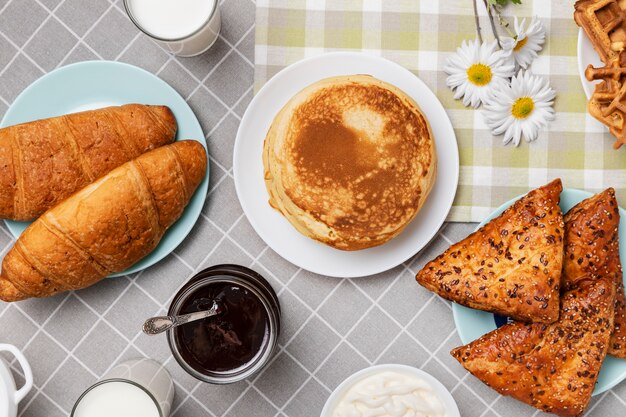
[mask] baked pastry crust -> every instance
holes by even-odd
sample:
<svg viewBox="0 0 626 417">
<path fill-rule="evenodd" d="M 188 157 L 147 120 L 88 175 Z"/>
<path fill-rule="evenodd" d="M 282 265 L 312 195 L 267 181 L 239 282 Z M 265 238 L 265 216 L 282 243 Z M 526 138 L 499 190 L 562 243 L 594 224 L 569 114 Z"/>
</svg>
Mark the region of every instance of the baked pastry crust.
<svg viewBox="0 0 626 417">
<path fill-rule="evenodd" d="M 612 60 L 619 56 L 626 46 L 626 6 L 623 6 L 624 2 L 620 0 L 578 0 L 575 4 L 574 19 L 578 26 L 582 27 L 602 61 L 607 64 Z"/>
<path fill-rule="evenodd" d="M 563 254 L 563 217 L 558 203 L 562 189 L 561 181 L 557 179 L 546 185 L 530 192 L 516 202 L 499 216 L 463 240 L 455 244 L 428 264 L 417 274 L 416 279 L 421 285 L 447 299 L 469 307 L 508 316 L 520 321 L 550 323 L 556 321 L 559 315 L 559 291 Z"/>
<path fill-rule="evenodd" d="M 581 280 L 606 276 L 615 276 L 616 290 L 614 329 L 609 346 L 609 354 L 626 359 L 626 301 L 624 293 L 623 275 L 619 251 L 619 227 L 620 215 L 614 189 L 610 188 L 585 200 L 575 206 L 564 216 L 565 222 L 565 242 L 562 287 L 567 290 L 576 287 Z"/>
<path fill-rule="evenodd" d="M 197 141 L 188 140 L 178 142 L 155 149 L 117 168 L 48 211 L 27 228 L 3 259 L 0 277 L 0 300 L 16 301 L 32 297 L 47 297 L 63 291 L 85 288 L 112 273 L 123 271 L 151 252 L 158 244 L 166 230 L 179 218 L 205 174 L 207 160 L 205 148 Z"/>
<path fill-rule="evenodd" d="M 619 0 L 578 0 L 575 4 L 574 20 L 585 32 L 604 64 L 603 68 L 594 68 L 590 63 L 584 73 L 588 81 L 603 80 L 595 85 L 595 89 L 588 103 L 588 110 L 591 115 L 608 127 L 610 131 L 616 138 L 614 148 L 620 148 L 626 141 L 626 113 L 624 109 L 624 102 L 626 98 L 626 87 L 625 83 L 626 65 L 626 2 Z"/>
<path fill-rule="evenodd" d="M 356 250 L 380 245 L 399 234 L 421 209 L 435 181 L 436 169 L 435 143 L 428 122 L 413 100 L 396 87 L 368 75 L 355 75 L 328 78 L 315 83 L 295 95 L 275 117 L 264 143 L 263 160 L 270 205 L 279 211 L 302 234 L 338 249 Z"/>
<path fill-rule="evenodd" d="M 174 142 L 177 126 L 173 113 L 168 107 L 136 104 L 128 104 L 71 114 L 15 125 L 0 129 L 0 218 L 19 220 L 32 220 L 106 173 L 150 150 Z"/>
<path fill-rule="evenodd" d="M 614 276 L 607 276 L 601 278 L 580 280 L 578 287 L 563 294 L 561 301 L 561 318 L 553 324 L 527 324 L 516 322 L 506 325 L 487 334 L 470 344 L 454 349 L 451 353 L 467 370 L 500 393 L 515 398 L 541 410 L 563 417 L 581 417 L 588 406 L 603 361 L 606 355 L 613 323 L 615 292 Z"/>
<path fill-rule="evenodd" d="M 615 149 L 620 148 L 626 141 L 626 112 L 625 108 L 626 96 L 626 52 L 623 52 L 616 58 L 608 63 L 605 67 L 599 68 L 595 68 L 590 64 L 585 71 L 586 78 L 590 81 L 601 80 L 601 82 L 597 83 L 588 103 L 588 110 L 591 115 L 599 121 L 607 126 L 610 132 L 615 136 L 616 140 L 614 144 Z"/>
</svg>

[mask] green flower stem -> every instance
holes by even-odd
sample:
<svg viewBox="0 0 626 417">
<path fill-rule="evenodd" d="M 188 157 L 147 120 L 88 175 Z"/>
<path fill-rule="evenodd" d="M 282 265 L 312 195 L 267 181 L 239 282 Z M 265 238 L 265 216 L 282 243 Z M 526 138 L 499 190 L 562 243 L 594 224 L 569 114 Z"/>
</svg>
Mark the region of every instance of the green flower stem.
<svg viewBox="0 0 626 417">
<path fill-rule="evenodd" d="M 498 18 L 498 21 L 501 27 L 505 29 L 509 36 L 515 39 L 517 38 L 517 34 L 512 31 L 509 27 L 510 25 L 508 21 L 502 16 L 500 8 L 496 7 L 494 8 L 495 12 Z"/>
<path fill-rule="evenodd" d="M 491 26 L 492 31 L 495 38 L 497 42 L 499 47 L 502 48 L 501 42 L 496 28 L 492 11 L 492 5 L 488 4 L 487 0 L 483 0 L 484 4 L 487 9 Z"/>
<path fill-rule="evenodd" d="M 482 44 L 483 41 L 479 19 L 477 8 L 477 0 L 473 0 L 474 13 L 476 26 L 476 29 L 479 42 Z"/>
</svg>

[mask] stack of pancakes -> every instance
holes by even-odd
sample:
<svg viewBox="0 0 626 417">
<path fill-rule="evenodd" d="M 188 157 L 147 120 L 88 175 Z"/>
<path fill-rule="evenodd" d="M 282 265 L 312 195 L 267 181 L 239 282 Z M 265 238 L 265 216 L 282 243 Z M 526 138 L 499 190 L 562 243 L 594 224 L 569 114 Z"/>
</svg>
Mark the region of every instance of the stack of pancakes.
<svg viewBox="0 0 626 417">
<path fill-rule="evenodd" d="M 434 139 L 427 121 L 414 101 L 396 87 L 367 75 L 356 75 L 327 78 L 310 85 L 291 99 L 276 116 L 265 139 L 263 155 L 266 185 L 270 196 L 270 204 L 284 215 L 298 231 L 309 237 L 341 250 L 356 250 L 380 245 L 400 233 L 419 211 L 426 199 L 435 180 L 436 158 Z"/>
</svg>

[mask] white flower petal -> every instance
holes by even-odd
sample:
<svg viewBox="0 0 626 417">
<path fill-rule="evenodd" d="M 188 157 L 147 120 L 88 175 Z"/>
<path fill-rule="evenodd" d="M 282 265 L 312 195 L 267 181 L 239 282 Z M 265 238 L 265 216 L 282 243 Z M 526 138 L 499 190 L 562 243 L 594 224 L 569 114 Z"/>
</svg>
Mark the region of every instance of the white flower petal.
<svg viewBox="0 0 626 417">
<path fill-rule="evenodd" d="M 549 121 L 554 120 L 555 114 L 553 103 L 555 92 L 549 85 L 546 78 L 537 76 L 526 70 L 521 70 L 512 77 L 510 84 L 503 80 L 491 82 L 498 86 L 491 91 L 488 101 L 483 108 L 483 116 L 486 124 L 492 131 L 494 135 L 504 134 L 503 139 L 504 144 L 512 143 L 518 147 L 522 137 L 529 142 L 537 139 L 541 129 L 546 127 Z M 532 99 L 534 107 L 531 113 L 524 119 L 519 119 L 512 115 L 513 104 L 519 99 L 525 97 Z"/>
<path fill-rule="evenodd" d="M 462 83 L 467 81 L 467 75 L 463 73 L 455 73 L 453 74 L 448 76 L 446 80 L 448 87 L 460 85 Z"/>
<path fill-rule="evenodd" d="M 515 70 L 514 61 L 511 57 L 510 51 L 497 50 L 497 42 L 480 42 L 476 40 L 463 41 L 455 53 L 448 55 L 443 69 L 447 75 L 446 84 L 454 93 L 455 99 L 461 99 L 466 106 L 478 107 L 490 101 L 495 90 L 506 88 Z M 481 64 L 489 67 L 492 75 L 491 80 L 488 84 L 481 86 L 473 84 L 468 78 L 468 69 L 475 64 Z"/>
<path fill-rule="evenodd" d="M 512 52 L 515 60 L 519 66 L 525 69 L 529 67 L 537 56 L 545 41 L 545 28 L 541 20 L 534 16 L 527 28 L 525 28 L 525 18 L 520 24 L 516 18 L 515 20 L 515 28 L 517 35 L 517 41 L 518 43 L 524 39 L 526 40 L 522 47 L 518 50 Z"/>
</svg>

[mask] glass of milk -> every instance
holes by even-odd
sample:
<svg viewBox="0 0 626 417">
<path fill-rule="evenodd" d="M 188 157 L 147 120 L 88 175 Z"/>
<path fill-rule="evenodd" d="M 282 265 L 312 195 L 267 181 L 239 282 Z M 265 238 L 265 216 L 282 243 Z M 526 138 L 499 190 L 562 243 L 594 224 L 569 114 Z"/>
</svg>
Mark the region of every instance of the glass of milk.
<svg viewBox="0 0 626 417">
<path fill-rule="evenodd" d="M 221 21 L 218 0 L 124 0 L 124 5 L 131 20 L 139 29 L 169 51 L 179 56 L 185 57 L 198 55 L 206 51 L 214 44 L 218 37 L 221 25 Z"/>
<path fill-rule="evenodd" d="M 119 364 L 112 369 L 98 382 L 86 390 L 80 397 L 75 404 L 70 417 L 168 417 L 174 396 L 174 385 L 169 373 L 159 364 L 149 359 L 136 359 Z"/>
</svg>

